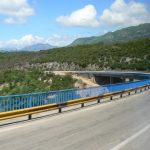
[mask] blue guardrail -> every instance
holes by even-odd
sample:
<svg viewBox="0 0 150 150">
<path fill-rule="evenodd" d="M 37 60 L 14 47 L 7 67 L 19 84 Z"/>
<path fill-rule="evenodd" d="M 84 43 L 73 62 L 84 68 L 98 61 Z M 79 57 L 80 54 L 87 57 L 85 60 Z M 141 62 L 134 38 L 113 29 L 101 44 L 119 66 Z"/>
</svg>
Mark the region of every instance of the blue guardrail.
<svg viewBox="0 0 150 150">
<path fill-rule="evenodd" d="M 45 92 L 37 93 L 24 94 L 16 95 L 4 96 L 0 96 L 0 112 L 12 111 L 15 110 L 29 108 L 48 104 L 65 102 L 71 100 L 82 98 L 90 97 L 92 96 L 96 96 L 111 92 L 115 92 L 137 87 L 142 86 L 149 84 L 150 84 L 150 79 L 147 79 L 145 80 L 133 82 L 124 83 L 105 85 L 107 86 L 92 87 L 84 89 L 73 89 L 61 90 Z"/>
</svg>

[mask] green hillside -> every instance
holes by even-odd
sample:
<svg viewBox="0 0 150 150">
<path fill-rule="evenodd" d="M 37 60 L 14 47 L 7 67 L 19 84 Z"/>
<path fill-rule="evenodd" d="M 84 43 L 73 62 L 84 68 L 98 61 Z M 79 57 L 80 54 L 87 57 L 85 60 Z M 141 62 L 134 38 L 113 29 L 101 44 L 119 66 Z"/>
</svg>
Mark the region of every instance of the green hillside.
<svg viewBox="0 0 150 150">
<path fill-rule="evenodd" d="M 85 70 L 87 66 L 91 65 L 95 65 L 98 67 L 94 68 L 89 68 L 94 70 L 97 68 L 98 70 L 109 69 L 120 69 L 125 70 L 123 69 L 132 70 L 150 70 L 150 39 L 142 39 L 144 40 L 140 40 L 132 42 L 111 44 L 107 45 L 102 43 L 90 45 L 84 45 L 72 47 L 69 47 L 57 48 L 44 51 L 36 52 L 26 52 L 4 53 L 0 53 L 0 70 L 5 70 L 12 69 L 17 67 L 22 68 L 29 68 L 33 64 L 34 66 L 41 64 L 41 65 L 45 63 L 55 62 L 59 63 L 60 67 L 60 70 L 65 70 L 67 67 L 74 68 L 69 66 L 73 65 L 71 64 L 77 65 L 80 70 Z M 66 62 L 68 66 L 64 67 L 60 65 Z M 54 70 L 56 69 L 55 65 L 49 69 Z M 45 66 L 45 70 L 49 67 Z"/>
<path fill-rule="evenodd" d="M 110 32 L 105 34 L 101 36 L 94 37 L 82 38 L 77 39 L 70 45 L 73 46 L 79 45 L 92 44 L 100 43 L 105 43 L 109 44 L 111 43 L 126 42 L 140 39 L 149 38 L 150 38 L 150 23 L 144 23 L 146 24 L 137 25 L 139 26 L 134 26 L 130 27 L 115 31 L 116 32 Z"/>
<path fill-rule="evenodd" d="M 93 65 L 93 64 L 98 66 L 99 70 L 108 69 L 120 69 L 125 70 L 123 69 L 134 70 L 150 70 L 150 39 L 143 39 L 145 40 L 140 40 L 132 42 L 114 44 L 110 45 L 101 44 L 85 45 L 73 47 L 67 47 L 47 51 L 47 54 L 39 59 L 34 60 L 33 62 L 36 63 L 57 62 L 62 63 L 66 62 L 69 64 L 73 63 L 78 65 L 83 68 L 87 67 L 89 65 Z"/>
<path fill-rule="evenodd" d="M 35 92 L 42 92 L 46 91 L 63 89 L 74 88 L 74 86 L 75 80 L 70 76 L 63 76 L 55 75 L 52 73 L 44 73 L 43 71 L 34 69 L 29 69 L 27 70 L 13 70 L 1 71 L 0 74 L 0 95 L 6 95 L 19 94 Z"/>
</svg>

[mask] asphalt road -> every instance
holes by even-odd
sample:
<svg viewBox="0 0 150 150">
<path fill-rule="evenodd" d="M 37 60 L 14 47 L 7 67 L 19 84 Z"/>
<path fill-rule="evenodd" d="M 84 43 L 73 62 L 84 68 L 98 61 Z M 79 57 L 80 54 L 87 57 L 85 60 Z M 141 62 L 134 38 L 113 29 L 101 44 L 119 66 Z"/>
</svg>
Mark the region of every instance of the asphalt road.
<svg viewBox="0 0 150 150">
<path fill-rule="evenodd" d="M 115 150 L 119 149 L 128 150 L 142 150 L 140 149 L 149 150 L 150 148 L 150 90 L 141 94 L 134 95 L 109 103 L 94 106 L 71 112 L 68 112 L 63 114 L 34 121 L 26 123 L 23 123 L 7 127 L 0 128 L 0 150 L 108 150 L 110 149 Z"/>
</svg>

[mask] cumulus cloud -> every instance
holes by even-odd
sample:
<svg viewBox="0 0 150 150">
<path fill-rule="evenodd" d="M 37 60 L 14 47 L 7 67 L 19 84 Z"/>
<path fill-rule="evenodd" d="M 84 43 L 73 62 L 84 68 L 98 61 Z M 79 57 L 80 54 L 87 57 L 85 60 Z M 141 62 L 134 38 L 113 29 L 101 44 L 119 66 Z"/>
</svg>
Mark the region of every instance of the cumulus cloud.
<svg viewBox="0 0 150 150">
<path fill-rule="evenodd" d="M 47 39 L 46 38 L 46 43 L 48 43 L 52 45 L 60 46 L 64 46 L 68 45 L 74 41 L 76 39 L 80 37 L 80 35 L 71 36 L 69 35 L 60 35 L 56 34 L 52 36 Z"/>
<path fill-rule="evenodd" d="M 61 16 L 57 18 L 56 19 L 57 22 L 62 24 L 66 26 L 71 26 L 88 27 L 105 26 L 114 26 L 119 27 L 117 26 L 123 27 L 133 25 L 137 25 L 143 23 L 150 22 L 150 13 L 148 10 L 148 9 L 144 3 L 133 1 L 133 0 L 129 2 L 128 3 L 123 0 L 115 0 L 109 8 L 103 10 L 102 14 L 100 14 L 98 15 L 97 12 L 96 8 L 92 5 L 88 5 L 81 9 L 75 11 L 70 14 L 71 15 L 65 16 Z M 98 17 L 100 19 L 97 19 L 97 15 Z"/>
<path fill-rule="evenodd" d="M 15 24 L 16 22 L 17 21 L 13 18 L 9 17 L 10 18 L 6 18 L 4 21 L 4 23 L 9 24 Z"/>
<path fill-rule="evenodd" d="M 127 3 L 123 0 L 116 0 L 110 7 L 110 8 L 104 10 L 101 16 L 100 15 L 100 20 L 101 24 L 113 26 L 112 25 L 120 26 L 124 26 L 137 25 L 143 23 L 150 22 L 150 13 L 149 13 L 147 8 L 144 4 L 139 2 L 131 1 L 128 3 Z"/>
<path fill-rule="evenodd" d="M 27 21 L 27 17 L 34 15 L 34 13 L 35 13 L 33 8 L 31 7 L 27 1 L 28 0 L 0 0 L 0 15 L 2 15 L 6 17 L 4 21 L 4 23 L 10 24 L 19 23 L 25 23 Z"/>
<path fill-rule="evenodd" d="M 88 27 L 95 27 L 99 25 L 99 23 L 97 19 L 97 12 L 94 6 L 92 5 L 88 5 L 83 8 L 75 11 L 70 14 L 71 15 L 65 16 L 60 16 L 55 20 L 58 22 L 66 26 L 73 26 Z"/>
<path fill-rule="evenodd" d="M 27 35 L 26 35 L 22 37 L 19 39 L 11 39 L 7 41 L 0 41 L 0 46 L 1 50 L 2 48 L 6 48 L 10 49 L 8 48 L 20 49 L 26 46 L 28 46 L 39 43 L 43 43 L 45 41 L 44 38 L 38 36 L 34 36 L 31 34 Z"/>
<path fill-rule="evenodd" d="M 31 34 L 23 36 L 19 39 L 11 39 L 7 41 L 0 41 L 0 49 L 4 50 L 7 49 L 12 50 L 10 49 L 14 50 L 18 50 L 23 48 L 27 46 L 30 46 L 36 44 L 49 44 L 55 46 L 65 46 L 69 44 L 74 40 L 80 36 L 76 36 L 62 35 L 64 36 L 60 35 L 56 35 L 58 34 L 53 35 L 50 37 L 46 38 L 38 36 L 35 36 Z"/>
</svg>

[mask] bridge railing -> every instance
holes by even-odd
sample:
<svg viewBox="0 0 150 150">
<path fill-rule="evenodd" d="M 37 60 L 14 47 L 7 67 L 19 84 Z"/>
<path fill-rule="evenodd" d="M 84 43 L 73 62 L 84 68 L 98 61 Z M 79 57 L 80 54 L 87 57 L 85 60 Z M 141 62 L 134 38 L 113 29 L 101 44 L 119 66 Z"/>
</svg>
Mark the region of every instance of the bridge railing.
<svg viewBox="0 0 150 150">
<path fill-rule="evenodd" d="M 50 104 L 60 103 L 67 102 L 67 101 L 77 99 L 89 97 L 102 95 L 108 93 L 120 91 L 138 87 L 150 84 L 150 79 L 147 79 L 145 80 L 133 82 L 123 83 L 116 84 L 112 84 L 104 86 L 93 87 L 82 89 L 72 89 L 53 91 L 37 93 L 24 94 L 7 96 L 0 96 L 0 112 L 4 112 L 11 111 L 28 108 L 45 105 Z"/>
<path fill-rule="evenodd" d="M 133 82 L 122 83 L 114 84 L 106 85 L 110 93 L 111 92 L 115 92 L 129 89 L 138 87 L 150 84 L 150 79 L 147 79 L 145 80 Z"/>
</svg>

